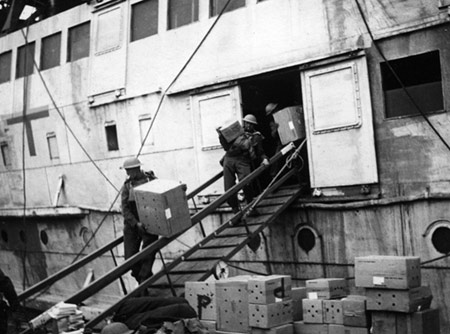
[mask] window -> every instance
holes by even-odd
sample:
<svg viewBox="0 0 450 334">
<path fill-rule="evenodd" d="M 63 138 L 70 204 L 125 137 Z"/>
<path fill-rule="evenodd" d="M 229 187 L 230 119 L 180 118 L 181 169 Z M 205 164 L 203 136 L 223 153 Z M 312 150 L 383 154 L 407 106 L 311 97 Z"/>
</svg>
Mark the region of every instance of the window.
<svg viewBox="0 0 450 334">
<path fill-rule="evenodd" d="M 49 155 L 51 160 L 58 159 L 59 157 L 59 153 L 56 136 L 55 133 L 51 132 L 52 133 L 47 133 L 47 140 L 49 152 Z"/>
<path fill-rule="evenodd" d="M 139 120 L 140 133 L 141 143 L 142 144 L 146 136 L 151 123 L 151 117 L 147 115 L 142 115 Z M 154 145 L 154 136 L 153 134 L 154 132 L 152 127 L 148 136 L 145 141 L 145 146 L 149 146 Z"/>
<path fill-rule="evenodd" d="M 10 81 L 11 69 L 11 65 L 12 53 L 13 52 L 9 51 L 0 55 L 0 84 L 6 82 Z"/>
<path fill-rule="evenodd" d="M 110 151 L 114 151 L 119 150 L 116 125 L 114 123 L 110 123 L 105 125 L 106 137 L 108 150 Z"/>
<path fill-rule="evenodd" d="M 98 14 L 97 20 L 97 29 L 96 44 L 95 51 L 96 55 L 112 51 L 117 49 L 121 47 L 122 25 L 122 10 L 120 7 L 116 7 Z"/>
<path fill-rule="evenodd" d="M 71 28 L 70 27 L 68 34 L 68 44 L 67 61 L 70 62 L 75 61 L 79 59 L 84 58 L 89 56 L 90 42 L 90 22 L 87 22 Z"/>
<path fill-rule="evenodd" d="M 170 0 L 168 7 L 168 29 L 172 29 L 198 21 L 199 9 L 198 0 Z"/>
<path fill-rule="evenodd" d="M 42 39 L 41 56 L 40 67 L 41 65 L 41 70 L 49 69 L 60 65 L 60 60 L 61 38 L 61 33 L 57 33 L 50 36 L 46 37 Z"/>
<path fill-rule="evenodd" d="M 212 17 L 218 15 L 222 10 L 226 4 L 227 4 L 228 0 L 210 0 L 210 17 Z M 234 10 L 245 6 L 245 0 L 231 0 L 226 9 L 225 8 L 225 12 L 229 12 Z"/>
<path fill-rule="evenodd" d="M 0 143 L 0 147 L 4 166 L 10 166 L 11 164 L 11 160 L 9 147 L 7 143 L 3 142 L 4 143 Z"/>
<path fill-rule="evenodd" d="M 389 61 L 389 63 L 413 99 L 423 112 L 426 113 L 443 110 L 443 97 L 441 71 L 439 51 L 435 51 L 426 53 Z M 420 114 L 385 62 L 381 64 L 382 83 L 384 94 L 386 113 L 387 118 Z"/>
<path fill-rule="evenodd" d="M 26 45 L 19 47 L 17 56 L 16 73 L 16 78 L 20 78 L 29 75 L 33 74 L 34 63 L 34 59 L 35 43 L 33 42 Z"/>
<path fill-rule="evenodd" d="M 158 30 L 158 0 L 146 0 L 135 4 L 132 6 L 131 23 L 131 42 L 153 35 L 157 34 Z"/>
</svg>

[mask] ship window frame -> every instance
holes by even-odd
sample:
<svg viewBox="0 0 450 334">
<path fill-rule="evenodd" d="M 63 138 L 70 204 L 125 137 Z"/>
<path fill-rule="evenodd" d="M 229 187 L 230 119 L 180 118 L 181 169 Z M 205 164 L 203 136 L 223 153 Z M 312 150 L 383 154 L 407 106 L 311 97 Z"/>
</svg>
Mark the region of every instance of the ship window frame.
<svg viewBox="0 0 450 334">
<path fill-rule="evenodd" d="M 219 14 L 228 0 L 210 0 L 209 3 L 209 14 L 210 18 L 219 15 Z M 246 7 L 246 0 L 237 0 L 232 1 L 228 6 L 228 8 L 223 12 L 226 13 L 245 7 Z M 238 7 L 234 7 L 233 4 L 237 2 L 238 1 L 239 1 Z"/>
<path fill-rule="evenodd" d="M 445 101 L 444 102 L 443 79 L 441 53 L 439 49 L 435 49 L 430 51 L 418 53 L 390 60 L 388 60 L 389 64 L 394 70 L 396 74 L 402 82 L 399 83 L 386 62 L 380 62 L 379 67 L 385 114 L 387 120 L 408 117 L 418 116 L 422 114 L 415 106 L 416 103 L 424 114 L 431 114 L 444 111 Z M 414 100 L 414 104 L 409 98 L 402 88 L 401 84 L 407 89 L 409 94 Z M 439 76 L 439 80 L 433 81 L 429 80 L 435 76 Z M 439 100 L 429 98 L 430 96 L 439 97 Z M 434 63 L 429 60 L 434 59 Z M 397 99 L 397 104 L 394 99 Z M 434 85 L 437 87 L 430 87 Z"/>
<path fill-rule="evenodd" d="M 150 115 L 146 114 L 144 115 L 140 115 L 138 120 L 139 122 L 140 140 L 141 144 L 143 144 L 144 138 L 148 130 L 148 127 L 144 127 L 145 123 L 150 122 L 152 121 L 152 117 Z M 154 131 L 150 131 L 149 135 L 146 140 L 146 141 L 143 146 L 154 146 L 155 144 L 154 135 Z"/>
<path fill-rule="evenodd" d="M 87 21 L 80 24 L 73 26 L 68 29 L 67 46 L 67 62 L 72 62 L 76 61 L 80 59 L 89 57 L 90 53 L 91 31 L 91 21 Z"/>
<path fill-rule="evenodd" d="M 111 121 L 112 122 L 106 122 L 105 125 L 105 135 L 106 143 L 108 151 L 118 151 L 119 149 L 119 143 L 118 138 L 117 127 L 115 122 Z"/>
<path fill-rule="evenodd" d="M 12 165 L 11 156 L 11 151 L 8 143 L 6 142 L 0 142 L 0 150 L 1 152 L 3 165 L 6 167 L 8 167 Z"/>
<path fill-rule="evenodd" d="M 167 17 L 167 29 L 170 30 L 176 29 L 183 26 L 191 24 L 195 22 L 199 21 L 199 0 L 168 0 Z M 173 15 L 176 15 L 176 19 L 181 18 L 183 22 L 178 23 L 180 20 L 174 20 Z M 185 8 L 189 6 L 190 14 L 187 10 L 183 11 L 181 8 Z M 180 5 L 182 1 L 184 4 Z M 174 21 L 178 22 L 174 24 Z"/>
<path fill-rule="evenodd" d="M 131 7 L 130 32 L 130 43 L 158 34 L 159 16 L 159 4 L 158 0 L 144 0 L 133 4 Z M 148 29 L 138 29 L 143 27 L 148 27 Z M 145 24 L 149 22 L 153 23 L 155 24 Z M 144 7 L 149 5 L 149 8 Z"/>
<path fill-rule="evenodd" d="M 54 132 L 50 132 L 46 134 L 48 150 L 49 152 L 49 156 L 50 160 L 56 160 L 60 158 L 59 150 L 58 145 L 57 137 L 55 133 Z"/>
<path fill-rule="evenodd" d="M 51 35 L 42 38 L 41 43 L 40 66 L 40 70 L 45 70 L 53 68 L 59 66 L 61 63 L 61 49 L 62 33 L 58 32 Z M 56 45 L 52 45 L 53 42 Z"/>
<path fill-rule="evenodd" d="M 0 84 L 8 82 L 11 80 L 12 59 L 12 51 L 10 50 L 0 54 Z"/>
<path fill-rule="evenodd" d="M 34 67 L 35 45 L 34 41 L 23 45 L 17 48 L 16 65 L 16 79 L 22 78 L 30 75 L 34 73 Z M 22 66 L 21 62 L 26 60 L 26 64 Z M 32 50 L 29 53 L 28 50 Z M 25 52 L 26 54 L 22 54 Z"/>
<path fill-rule="evenodd" d="M 120 49 L 122 45 L 123 17 L 123 10 L 121 6 L 116 6 L 102 12 L 97 15 L 96 26 L 96 34 L 94 52 L 96 56 L 100 55 Z"/>
</svg>

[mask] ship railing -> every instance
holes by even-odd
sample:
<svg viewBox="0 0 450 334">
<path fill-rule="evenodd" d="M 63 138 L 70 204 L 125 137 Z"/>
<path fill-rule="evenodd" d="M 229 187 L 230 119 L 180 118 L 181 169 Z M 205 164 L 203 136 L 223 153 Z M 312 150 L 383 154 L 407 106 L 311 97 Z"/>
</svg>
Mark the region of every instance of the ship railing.
<svg viewBox="0 0 450 334">
<path fill-rule="evenodd" d="M 65 303 L 76 304 L 78 305 L 128 272 L 137 263 L 150 255 L 151 253 L 156 252 L 174 241 L 215 211 L 230 198 L 236 194 L 247 185 L 254 181 L 266 170 L 272 166 L 281 159 L 295 147 L 291 142 L 269 160 L 269 165 L 262 165 L 257 168 L 250 174 L 223 194 L 217 198 L 210 204 L 199 211 L 191 217 L 191 226 L 171 237 L 162 237 L 148 246 L 138 253 L 126 260 L 120 265 L 112 269 L 108 272 L 64 301 Z M 80 263 L 85 264 L 94 259 L 94 253 L 97 257 L 123 242 L 123 237 L 120 237 L 98 250 L 57 273 L 43 282 L 37 284 L 21 294 L 21 300 L 25 294 L 28 296 L 32 295 L 29 290 L 33 289 L 33 294 L 38 291 L 36 286 L 40 285 L 40 289 L 57 281 L 56 276 L 59 279 L 81 267 Z M 196 195 L 223 176 L 222 171 L 207 181 L 202 185 L 187 195 L 188 199 Z M 131 297 L 140 293 L 139 287 L 128 294 Z M 20 334 L 25 334 L 30 332 L 35 328 L 29 328 Z"/>
</svg>

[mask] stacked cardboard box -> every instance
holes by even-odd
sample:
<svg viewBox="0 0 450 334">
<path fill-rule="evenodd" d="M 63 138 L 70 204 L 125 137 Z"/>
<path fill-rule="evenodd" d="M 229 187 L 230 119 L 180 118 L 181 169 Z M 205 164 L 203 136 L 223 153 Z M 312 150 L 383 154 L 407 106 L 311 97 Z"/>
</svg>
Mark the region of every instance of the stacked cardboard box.
<svg viewBox="0 0 450 334">
<path fill-rule="evenodd" d="M 298 321 L 294 322 L 294 334 L 369 334 L 370 322 L 366 310 L 365 296 L 347 295 L 347 280 L 340 278 L 329 278 L 327 279 L 306 280 L 307 298 L 303 299 L 303 321 Z"/>
<path fill-rule="evenodd" d="M 367 300 L 367 309 L 371 311 L 373 334 L 439 334 L 439 310 L 429 310 L 432 298 L 430 288 L 421 285 L 420 258 L 411 256 L 367 256 L 355 258 L 355 286 L 365 288 Z"/>
<path fill-rule="evenodd" d="M 208 328 L 210 333 L 222 334 L 239 333 L 266 334 L 293 334 L 293 306 L 291 277 L 287 275 L 255 276 L 243 275 L 216 281 L 198 282 L 186 282 L 185 289 L 185 296 L 189 303 L 197 312 L 200 320 L 204 326 Z M 294 289 L 297 300 L 307 295 L 305 289 Z"/>
</svg>

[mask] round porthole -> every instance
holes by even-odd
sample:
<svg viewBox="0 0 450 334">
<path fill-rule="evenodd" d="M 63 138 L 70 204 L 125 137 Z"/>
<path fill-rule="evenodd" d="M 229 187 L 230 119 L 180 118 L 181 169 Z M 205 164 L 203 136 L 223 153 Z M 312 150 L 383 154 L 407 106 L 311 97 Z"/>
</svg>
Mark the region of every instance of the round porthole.
<svg viewBox="0 0 450 334">
<path fill-rule="evenodd" d="M 43 230 L 40 232 L 40 236 L 41 242 L 45 245 L 47 245 L 49 240 L 48 241 L 48 236 L 45 230 Z"/>
<path fill-rule="evenodd" d="M 4 230 L 2 230 L 1 233 L 1 237 L 3 241 L 3 242 L 7 243 L 8 241 L 8 233 Z"/>
<path fill-rule="evenodd" d="M 437 251 L 443 254 L 446 254 L 450 252 L 450 228 L 447 226 L 440 226 L 434 230 L 432 234 L 431 239 L 433 245 Z"/>
<path fill-rule="evenodd" d="M 308 225 L 300 225 L 297 229 L 296 235 L 295 236 L 297 244 L 304 252 L 309 253 L 316 245 L 316 239 L 318 236 L 317 232 L 310 226 Z"/>
</svg>

